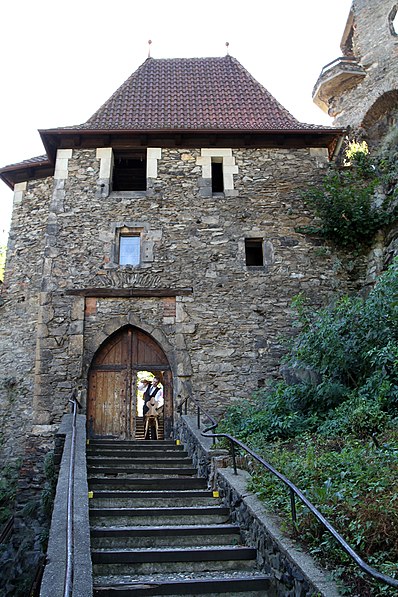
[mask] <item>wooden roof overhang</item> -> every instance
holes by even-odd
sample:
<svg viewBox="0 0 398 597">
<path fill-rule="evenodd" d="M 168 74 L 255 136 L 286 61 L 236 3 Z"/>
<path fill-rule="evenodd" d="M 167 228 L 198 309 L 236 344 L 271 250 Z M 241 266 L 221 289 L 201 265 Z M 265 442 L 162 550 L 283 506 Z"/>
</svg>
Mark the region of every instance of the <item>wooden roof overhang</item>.
<svg viewBox="0 0 398 597">
<path fill-rule="evenodd" d="M 69 149 L 111 147 L 118 149 L 131 149 L 143 147 L 196 148 L 237 148 L 241 147 L 254 148 L 327 148 L 331 157 L 338 141 L 344 133 L 344 129 L 320 128 L 268 130 L 213 130 L 209 129 L 201 130 L 176 129 L 142 130 L 112 130 L 65 128 L 39 131 L 48 157 L 47 160 L 33 162 L 28 161 L 15 164 L 0 169 L 0 178 L 11 188 L 17 183 L 32 179 L 41 178 L 53 175 L 57 149 Z"/>
<path fill-rule="evenodd" d="M 0 169 L 0 179 L 4 181 L 12 190 L 15 184 L 27 181 L 28 180 L 33 180 L 48 177 L 54 175 L 54 165 L 48 159 L 44 159 L 41 161 L 28 161 L 6 166 Z"/>
</svg>

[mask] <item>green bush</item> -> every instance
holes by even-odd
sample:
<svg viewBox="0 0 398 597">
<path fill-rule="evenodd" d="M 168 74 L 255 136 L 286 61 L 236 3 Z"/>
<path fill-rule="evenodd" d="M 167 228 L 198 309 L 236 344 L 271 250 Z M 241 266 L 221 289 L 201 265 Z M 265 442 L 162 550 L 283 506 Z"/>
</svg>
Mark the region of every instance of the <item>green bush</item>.
<svg viewBox="0 0 398 597">
<path fill-rule="evenodd" d="M 393 156 L 396 152 L 396 147 L 385 150 L 382 156 L 372 158 L 357 144 L 349 154 L 350 158 L 350 165 L 343 168 L 331 167 L 321 185 L 306 190 L 303 194 L 304 201 L 314 212 L 319 221 L 319 227 L 313 226 L 297 230 L 311 234 L 317 233 L 341 247 L 347 249 L 357 248 L 359 244 L 367 246 L 380 228 L 394 221 L 397 215 L 397 211 L 391 194 L 392 182 L 396 178 L 394 173 L 396 168 Z"/>
<path fill-rule="evenodd" d="M 312 367 L 322 378 L 323 382 L 318 387 L 314 395 L 313 411 L 323 412 L 346 399 L 353 391 L 381 401 L 384 408 L 394 411 L 398 403 L 398 260 L 394 260 L 390 267 L 379 279 L 376 285 L 367 298 L 353 297 L 343 297 L 334 303 L 314 313 L 305 308 L 301 299 L 298 308 L 298 314 L 303 330 L 297 337 L 293 345 L 287 362 L 295 366 L 300 365 Z"/>
<path fill-rule="evenodd" d="M 344 297 L 327 307 L 315 312 L 307 307 L 302 295 L 295 300 L 298 333 L 291 346 L 285 365 L 314 371 L 311 379 L 320 382 L 291 385 L 281 382 L 258 391 L 251 400 L 236 404 L 227 411 L 220 427 L 245 442 L 295 483 L 332 523 L 361 556 L 380 571 L 388 575 L 397 574 L 391 563 L 398 560 L 398 510 L 396 506 L 398 489 L 398 260 L 395 260 L 366 298 Z M 326 566 L 334 567 L 334 574 L 344 582 L 345 594 L 378 597 L 394 595 L 396 591 L 372 581 L 354 566 L 347 556 L 302 505 L 298 504 L 298 532 L 307 547 Z M 250 487 L 276 512 L 290 514 L 289 491 L 276 478 L 256 467 Z"/>
<path fill-rule="evenodd" d="M 4 466 L 0 471 L 0 526 L 4 524 L 10 517 L 13 513 L 16 490 L 18 477 L 19 463 Z"/>
<path fill-rule="evenodd" d="M 398 511 L 396 507 L 396 498 L 398 490 L 398 451 L 383 449 L 378 450 L 372 443 L 343 438 L 326 440 L 322 437 L 317 438 L 313 435 L 305 434 L 296 439 L 294 445 L 290 441 L 270 444 L 263 450 L 263 457 L 301 488 L 309 499 L 328 519 L 358 553 L 373 566 L 389 575 L 398 573 L 388 564 L 397 560 L 398 548 Z M 337 570 L 337 577 L 345 578 L 346 593 L 377 596 L 395 594 L 394 590 L 374 582 L 353 565 L 345 553 L 299 501 L 297 507 L 299 536 L 309 550 L 325 567 Z M 250 488 L 274 510 L 285 515 L 283 520 L 290 521 L 290 502 L 288 489 L 271 474 L 258 471 L 252 477 Z M 386 434 L 393 444 L 397 445 L 398 433 L 396 427 Z M 352 587 L 353 583 L 357 585 L 358 594 Z"/>
</svg>

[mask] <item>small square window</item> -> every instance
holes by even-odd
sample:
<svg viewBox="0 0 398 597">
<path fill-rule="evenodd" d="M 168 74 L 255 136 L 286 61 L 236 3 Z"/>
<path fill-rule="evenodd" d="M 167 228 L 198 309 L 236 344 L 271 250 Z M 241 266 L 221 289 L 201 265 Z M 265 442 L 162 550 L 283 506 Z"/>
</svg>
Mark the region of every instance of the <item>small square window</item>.
<svg viewBox="0 0 398 597">
<path fill-rule="evenodd" d="M 211 165 L 212 185 L 212 193 L 224 192 L 223 166 L 222 159 L 220 157 L 220 161 L 216 159 L 212 159 Z"/>
<path fill-rule="evenodd" d="M 246 266 L 264 266 L 263 239 L 249 238 L 251 239 L 245 239 L 245 246 Z"/>
<path fill-rule="evenodd" d="M 119 238 L 119 265 L 139 265 L 140 261 L 140 249 L 141 239 L 139 235 L 131 235 L 121 234 Z"/>
</svg>

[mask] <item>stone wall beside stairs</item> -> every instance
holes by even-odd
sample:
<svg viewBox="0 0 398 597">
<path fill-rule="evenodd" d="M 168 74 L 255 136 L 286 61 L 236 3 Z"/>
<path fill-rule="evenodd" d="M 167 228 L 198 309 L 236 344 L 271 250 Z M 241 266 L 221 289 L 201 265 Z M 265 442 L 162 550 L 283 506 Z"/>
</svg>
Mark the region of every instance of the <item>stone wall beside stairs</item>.
<svg viewBox="0 0 398 597">
<path fill-rule="evenodd" d="M 178 419 L 175 429 L 175 437 L 180 439 L 199 470 L 199 474 L 207 476 L 210 486 L 219 490 L 225 504 L 230 508 L 233 522 L 239 524 L 245 544 L 256 548 L 258 552 L 259 565 L 264 572 L 272 575 L 274 592 L 277 597 L 338 597 L 340 594 L 334 582 L 329 579 L 326 572 L 317 566 L 312 557 L 305 553 L 290 539 L 280 531 L 277 517 L 266 511 L 264 506 L 253 493 L 246 489 L 251 475 L 245 471 L 238 469 L 238 475 L 235 475 L 232 469 L 226 466 L 229 462 L 228 451 L 213 449 L 212 439 L 202 436 L 197 424 L 196 416 L 184 415 Z M 202 425 L 202 430 L 207 427 Z"/>
</svg>

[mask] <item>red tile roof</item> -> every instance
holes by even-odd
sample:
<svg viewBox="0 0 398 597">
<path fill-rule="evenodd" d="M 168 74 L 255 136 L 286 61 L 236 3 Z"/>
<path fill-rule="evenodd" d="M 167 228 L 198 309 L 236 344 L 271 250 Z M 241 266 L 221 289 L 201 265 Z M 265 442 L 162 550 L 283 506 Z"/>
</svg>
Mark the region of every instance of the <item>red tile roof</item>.
<svg viewBox="0 0 398 597">
<path fill-rule="evenodd" d="M 225 131 L 230 130 L 297 131 L 322 129 L 329 128 L 300 123 L 259 83 L 250 74 L 236 59 L 228 55 L 224 57 L 205 58 L 154 59 L 149 57 L 99 109 L 87 122 L 76 127 L 64 127 L 85 130 L 191 130 L 204 130 Z"/>
<path fill-rule="evenodd" d="M 78 125 L 40 131 L 47 154 L 16 164 L 0 168 L 0 178 L 11 186 L 16 182 L 34 176 L 46 176 L 55 159 L 56 150 L 62 139 L 78 132 L 79 138 L 94 137 L 99 133 L 118 133 L 122 135 L 153 134 L 162 133 L 166 137 L 177 132 L 193 134 L 200 132 L 219 134 L 238 133 L 271 136 L 275 133 L 276 147 L 278 138 L 300 136 L 308 140 L 302 142 L 307 146 L 327 147 L 331 151 L 343 130 L 332 127 L 301 123 L 297 120 L 234 58 L 228 55 L 224 57 L 207 58 L 147 59 L 92 116 L 86 123 Z M 293 147 L 298 139 L 292 139 Z"/>
</svg>

